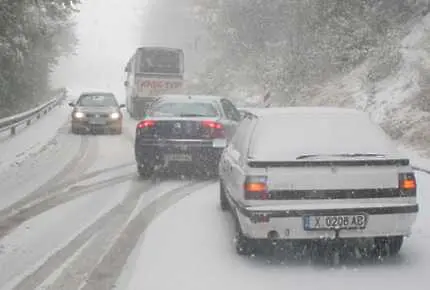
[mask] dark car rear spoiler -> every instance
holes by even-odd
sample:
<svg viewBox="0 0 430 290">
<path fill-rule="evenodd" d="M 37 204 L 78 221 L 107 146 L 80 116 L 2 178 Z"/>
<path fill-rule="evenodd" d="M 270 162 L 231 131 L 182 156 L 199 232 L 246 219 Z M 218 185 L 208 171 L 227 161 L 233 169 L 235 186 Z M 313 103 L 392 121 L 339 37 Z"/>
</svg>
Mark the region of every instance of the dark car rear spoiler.
<svg viewBox="0 0 430 290">
<path fill-rule="evenodd" d="M 314 161 L 251 161 L 253 160 L 248 161 L 248 166 L 255 168 L 280 167 L 311 167 L 334 166 L 406 166 L 410 165 L 409 159 L 379 159 L 377 160 L 373 159 L 368 160 L 328 160 L 320 161 L 322 160 Z"/>
</svg>

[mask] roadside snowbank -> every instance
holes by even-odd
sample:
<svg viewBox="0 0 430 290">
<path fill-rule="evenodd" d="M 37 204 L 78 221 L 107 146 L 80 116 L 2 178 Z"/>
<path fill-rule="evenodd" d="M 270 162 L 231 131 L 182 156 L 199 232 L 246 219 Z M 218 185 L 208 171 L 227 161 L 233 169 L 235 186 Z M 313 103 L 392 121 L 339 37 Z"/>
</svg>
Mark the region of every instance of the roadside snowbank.
<svg viewBox="0 0 430 290">
<path fill-rule="evenodd" d="M 18 165 L 28 158 L 30 156 L 36 155 L 47 146 L 48 146 L 50 141 L 57 135 L 59 129 L 63 127 L 68 120 L 70 109 L 64 105 L 60 105 L 54 108 L 52 112 L 37 121 L 29 127 L 20 129 L 17 135 L 9 137 L 3 136 L 3 139 L 0 139 L 0 152 L 2 152 L 0 156 L 0 173 L 4 170 L 8 170 L 11 165 Z"/>
</svg>

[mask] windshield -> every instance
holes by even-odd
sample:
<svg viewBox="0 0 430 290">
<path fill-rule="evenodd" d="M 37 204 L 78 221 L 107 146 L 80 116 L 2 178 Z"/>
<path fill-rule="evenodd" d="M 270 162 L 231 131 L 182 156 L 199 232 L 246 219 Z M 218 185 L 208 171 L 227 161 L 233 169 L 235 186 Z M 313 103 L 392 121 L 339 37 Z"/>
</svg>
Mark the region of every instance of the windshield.
<svg viewBox="0 0 430 290">
<path fill-rule="evenodd" d="M 181 60 L 180 53 L 175 51 L 166 50 L 158 49 L 142 49 L 140 52 L 140 59 L 139 72 L 144 73 L 149 73 L 172 74 L 181 74 Z"/>
<path fill-rule="evenodd" d="M 118 104 L 114 96 L 110 94 L 95 94 L 93 95 L 84 95 L 80 97 L 77 103 L 78 106 L 89 107 L 114 107 L 118 106 Z"/>
<path fill-rule="evenodd" d="M 215 106 L 208 102 L 162 102 L 164 103 L 157 104 L 152 107 L 148 113 L 148 116 L 161 117 L 161 116 L 176 117 L 217 117 L 219 114 Z"/>
</svg>

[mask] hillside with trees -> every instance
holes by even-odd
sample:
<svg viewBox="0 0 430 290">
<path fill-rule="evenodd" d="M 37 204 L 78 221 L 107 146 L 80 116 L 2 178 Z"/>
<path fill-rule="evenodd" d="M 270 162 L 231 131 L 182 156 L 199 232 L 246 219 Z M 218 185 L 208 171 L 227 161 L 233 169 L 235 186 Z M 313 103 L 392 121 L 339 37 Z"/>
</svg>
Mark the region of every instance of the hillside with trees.
<svg viewBox="0 0 430 290">
<path fill-rule="evenodd" d="M 338 74 L 344 74 L 361 64 L 365 60 L 373 57 L 379 59 L 369 76 L 371 80 L 381 79 L 395 70 L 399 62 L 399 41 L 408 31 L 414 20 L 428 12 L 428 1 L 402 0 L 274 0 L 194 0 L 199 21 L 207 27 L 211 40 L 211 46 L 217 53 L 217 57 L 212 60 L 203 77 L 206 81 L 205 85 L 215 92 L 223 93 L 238 85 L 259 84 L 279 93 L 287 92 L 290 98 L 309 85 L 323 82 Z"/>
<path fill-rule="evenodd" d="M 50 96 L 49 78 L 50 72 L 55 66 L 59 57 L 72 52 L 77 41 L 73 33 L 73 24 L 71 20 L 73 13 L 78 12 L 75 8 L 80 0 L 0 0 L 0 118 L 29 108 L 46 100 Z"/>
</svg>

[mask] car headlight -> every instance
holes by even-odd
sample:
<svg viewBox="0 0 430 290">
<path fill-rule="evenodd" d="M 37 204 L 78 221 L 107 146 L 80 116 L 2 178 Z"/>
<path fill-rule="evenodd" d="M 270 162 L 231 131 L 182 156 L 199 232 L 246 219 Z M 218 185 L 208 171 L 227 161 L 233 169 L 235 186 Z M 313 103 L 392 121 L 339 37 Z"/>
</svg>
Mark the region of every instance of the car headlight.
<svg viewBox="0 0 430 290">
<path fill-rule="evenodd" d="M 117 112 L 113 112 L 115 113 L 111 113 L 110 116 L 111 119 L 119 119 L 120 118 L 120 114 Z"/>
<path fill-rule="evenodd" d="M 80 118 L 84 118 L 85 116 L 85 114 L 81 112 L 75 112 L 74 115 L 74 117 L 80 119 Z"/>
</svg>

